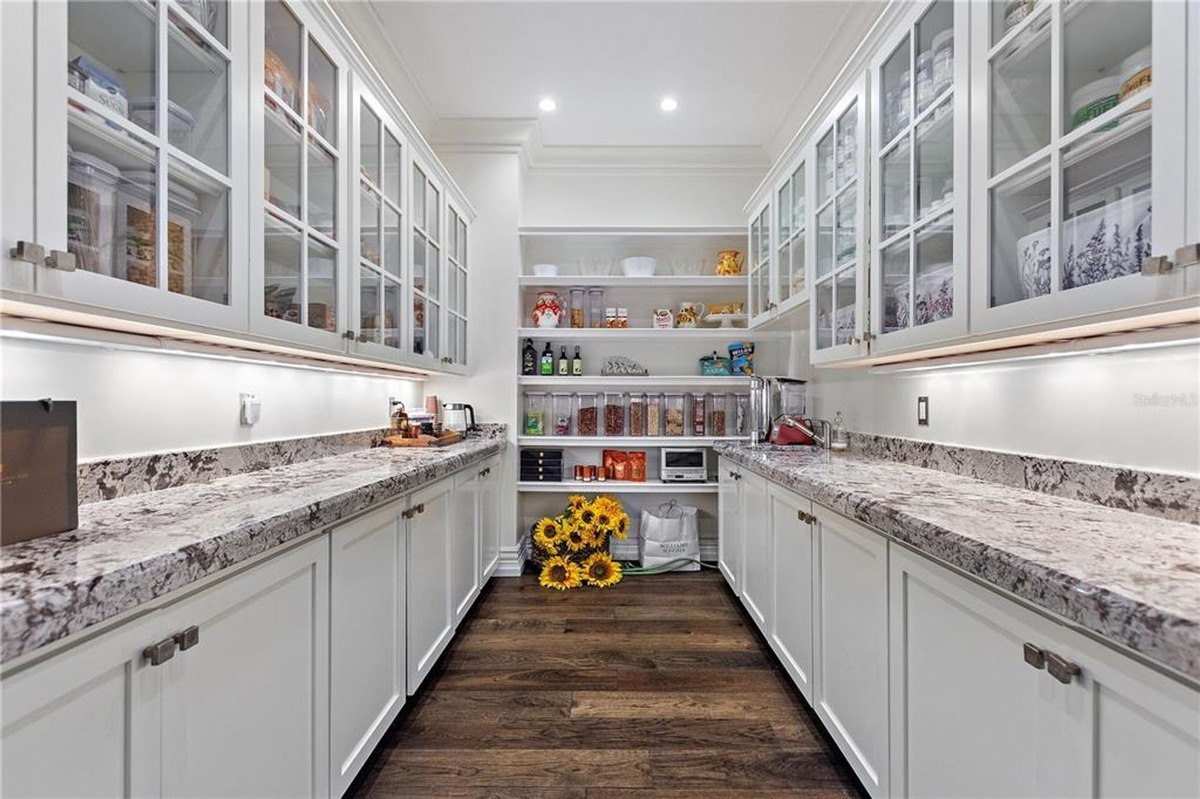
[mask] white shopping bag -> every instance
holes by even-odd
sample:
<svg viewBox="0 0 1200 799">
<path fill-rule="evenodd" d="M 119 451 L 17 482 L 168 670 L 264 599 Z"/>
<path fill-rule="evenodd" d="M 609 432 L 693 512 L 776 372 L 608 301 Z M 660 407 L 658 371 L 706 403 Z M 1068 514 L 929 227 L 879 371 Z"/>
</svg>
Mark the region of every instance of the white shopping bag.
<svg viewBox="0 0 1200 799">
<path fill-rule="evenodd" d="M 640 565 L 644 568 L 660 567 L 675 561 L 686 559 L 692 561 L 668 570 L 673 571 L 696 571 L 700 570 L 699 557 L 699 534 L 696 508 L 679 505 L 675 500 L 660 505 L 656 510 L 642 509 L 639 540 Z"/>
</svg>

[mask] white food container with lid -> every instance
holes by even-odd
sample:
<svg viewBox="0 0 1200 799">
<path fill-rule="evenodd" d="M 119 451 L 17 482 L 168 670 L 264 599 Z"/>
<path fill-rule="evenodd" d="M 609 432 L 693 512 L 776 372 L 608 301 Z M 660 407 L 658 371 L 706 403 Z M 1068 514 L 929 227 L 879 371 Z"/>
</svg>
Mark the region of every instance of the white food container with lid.
<svg viewBox="0 0 1200 799">
<path fill-rule="evenodd" d="M 625 276 L 636 277 L 647 277 L 652 276 L 656 273 L 657 267 L 657 259 L 652 257 L 640 256 L 622 258 L 622 269 Z"/>
<path fill-rule="evenodd" d="M 78 268 L 109 276 L 113 275 L 117 196 L 121 176 L 118 167 L 89 153 L 78 151 L 71 151 L 68 160 L 67 249 L 76 256 Z"/>
<path fill-rule="evenodd" d="M 1070 105 L 1070 129 L 1076 128 L 1117 105 L 1121 82 L 1119 76 L 1108 76 L 1087 83 L 1072 93 Z"/>
<path fill-rule="evenodd" d="M 548 263 L 540 263 L 532 265 L 532 272 L 534 276 L 541 277 L 552 277 L 558 275 L 558 269 L 557 265 Z"/>
<path fill-rule="evenodd" d="M 1148 46 L 1137 51 L 1122 61 L 1120 69 L 1120 82 L 1119 97 L 1121 101 L 1151 86 L 1152 48 Z"/>
<path fill-rule="evenodd" d="M 168 124 L 167 139 L 170 144 L 192 154 L 192 132 L 195 125 L 195 117 L 182 106 L 169 100 L 168 109 Z M 156 128 L 156 99 L 152 97 L 137 99 L 129 103 L 130 119 L 144 128 L 153 132 Z"/>
</svg>

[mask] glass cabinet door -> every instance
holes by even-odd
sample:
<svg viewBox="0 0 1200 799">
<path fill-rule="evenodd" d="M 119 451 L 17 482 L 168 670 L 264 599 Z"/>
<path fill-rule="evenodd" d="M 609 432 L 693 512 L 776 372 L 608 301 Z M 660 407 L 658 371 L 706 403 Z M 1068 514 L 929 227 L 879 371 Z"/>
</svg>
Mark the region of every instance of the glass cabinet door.
<svg viewBox="0 0 1200 799">
<path fill-rule="evenodd" d="M 969 6 L 949 0 L 938 0 L 923 6 L 883 49 L 872 67 L 876 109 L 872 150 L 874 154 L 872 304 L 870 346 L 873 352 L 955 336 L 966 331 L 966 302 L 955 299 L 964 293 L 967 279 L 965 197 L 955 193 L 955 174 L 965 183 L 969 147 L 965 105 L 967 69 L 955 55 L 955 42 L 967 40 Z"/>
<path fill-rule="evenodd" d="M 465 366 L 467 362 L 467 332 L 468 306 L 467 301 L 468 245 L 467 241 L 468 223 L 453 205 L 447 204 L 446 240 L 447 244 L 446 285 L 445 353 L 441 358 L 443 363 Z"/>
<path fill-rule="evenodd" d="M 1185 108 L 1186 3 L 1121 0 L 1101 3 L 1076 1 L 1067 3 L 992 4 L 982 8 L 974 38 L 984 56 L 975 66 L 986 79 L 986 137 L 978 149 L 974 184 L 985 238 L 974 256 L 986 272 L 973 280 L 973 326 L 984 330 L 1130 308 L 1182 297 L 1184 277 L 1141 275 L 1141 264 L 1147 257 L 1171 252 L 1185 242 L 1184 187 L 1178 164 L 1185 163 Z"/>
<path fill-rule="evenodd" d="M 358 314 L 352 323 L 358 352 L 393 359 L 402 356 L 404 323 L 402 298 L 405 275 L 405 256 L 403 168 L 406 148 L 398 131 L 368 95 L 360 90 L 356 92 L 357 182 L 357 288 L 354 292 Z"/>
<path fill-rule="evenodd" d="M 72 0 L 38 4 L 38 30 L 64 32 L 64 36 L 38 42 L 37 71 L 48 79 L 38 90 L 38 231 L 45 247 L 70 254 L 58 267 L 40 271 L 38 290 L 83 304 L 123 310 L 176 322 L 194 322 L 231 330 L 244 326 L 245 272 L 233 273 L 245 259 L 237 242 L 245 227 L 234 213 L 242 175 L 234 173 L 237 122 L 244 126 L 246 118 L 232 100 L 234 84 L 245 68 L 245 9 L 217 0 L 196 4 Z"/>
<path fill-rule="evenodd" d="M 771 231 L 771 203 L 769 199 L 752 218 L 749 225 L 748 267 L 749 299 L 749 321 L 753 324 L 773 309 L 771 289 L 771 258 L 772 254 Z"/>
<path fill-rule="evenodd" d="M 340 331 L 347 327 L 342 306 L 344 272 L 341 235 L 343 211 L 341 118 L 343 77 L 338 64 L 293 7 L 279 0 L 268 0 L 259 7 L 262 21 L 261 194 L 263 272 L 261 282 L 261 313 L 257 327 L 277 336 L 340 349 Z"/>
<path fill-rule="evenodd" d="M 806 205 L 807 189 L 805 162 L 801 161 L 778 189 L 776 196 L 776 222 L 779 242 L 775 257 L 775 287 L 776 301 L 781 308 L 787 308 L 803 302 L 807 298 L 806 285 L 807 229 Z"/>
<path fill-rule="evenodd" d="M 445 363 L 441 359 L 445 356 L 440 338 L 444 300 L 441 282 L 443 235 L 441 224 L 442 199 L 440 191 L 428 177 L 426 171 L 414 162 L 412 166 L 412 271 L 411 354 L 420 358 Z"/>
<path fill-rule="evenodd" d="M 864 87 L 861 83 L 850 93 L 818 131 L 813 158 L 815 206 L 810 227 L 814 232 L 811 285 L 810 351 L 813 363 L 827 362 L 860 354 L 862 341 L 865 256 L 861 223 L 865 210 L 865 194 L 862 181 L 864 157 Z"/>
</svg>

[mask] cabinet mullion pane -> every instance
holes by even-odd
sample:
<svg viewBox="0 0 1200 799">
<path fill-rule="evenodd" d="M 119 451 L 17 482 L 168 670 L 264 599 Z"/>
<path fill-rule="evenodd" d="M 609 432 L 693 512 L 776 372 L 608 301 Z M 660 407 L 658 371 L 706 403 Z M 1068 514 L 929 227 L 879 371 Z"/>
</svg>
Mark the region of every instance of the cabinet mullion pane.
<svg viewBox="0 0 1200 799">
<path fill-rule="evenodd" d="M 157 5 L 155 57 L 155 93 L 156 141 L 155 196 L 153 201 L 155 232 L 155 260 L 156 288 L 164 291 L 168 285 L 168 211 L 167 136 L 169 111 L 167 77 L 167 58 L 168 14 L 166 2 Z"/>
</svg>

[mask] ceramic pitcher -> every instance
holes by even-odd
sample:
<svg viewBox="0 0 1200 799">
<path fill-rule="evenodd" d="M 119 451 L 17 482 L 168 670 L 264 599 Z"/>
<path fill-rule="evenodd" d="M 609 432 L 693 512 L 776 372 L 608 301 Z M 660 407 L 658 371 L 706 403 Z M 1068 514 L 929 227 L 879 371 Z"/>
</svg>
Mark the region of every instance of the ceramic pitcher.
<svg viewBox="0 0 1200 799">
<path fill-rule="evenodd" d="M 743 256 L 738 250 L 723 250 L 718 252 L 716 268 L 716 274 L 725 276 L 742 274 L 743 262 Z"/>
</svg>

